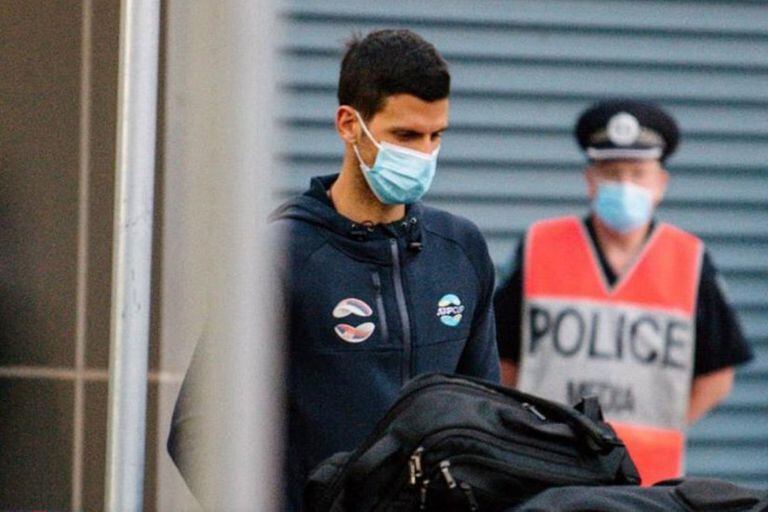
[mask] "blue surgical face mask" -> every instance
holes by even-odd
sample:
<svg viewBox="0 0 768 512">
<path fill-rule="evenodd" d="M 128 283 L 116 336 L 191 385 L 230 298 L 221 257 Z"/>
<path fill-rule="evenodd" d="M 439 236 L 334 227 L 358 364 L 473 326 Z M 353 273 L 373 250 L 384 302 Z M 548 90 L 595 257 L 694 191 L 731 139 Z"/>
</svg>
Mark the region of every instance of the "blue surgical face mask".
<svg viewBox="0 0 768 512">
<path fill-rule="evenodd" d="M 377 146 L 378 152 L 374 165 L 368 166 L 361 157 L 356 144 L 353 147 L 363 174 L 370 188 L 376 197 L 384 204 L 410 204 L 416 202 L 427 192 L 435 175 L 439 148 L 429 154 L 385 142 L 379 142 L 374 139 L 359 113 L 355 112 L 367 137 Z"/>
<path fill-rule="evenodd" d="M 599 185 L 597 195 L 592 204 L 593 210 L 606 225 L 618 232 L 625 233 L 642 226 L 648 222 L 653 210 L 653 198 L 651 192 L 646 188 L 629 183 L 607 182 Z"/>
</svg>

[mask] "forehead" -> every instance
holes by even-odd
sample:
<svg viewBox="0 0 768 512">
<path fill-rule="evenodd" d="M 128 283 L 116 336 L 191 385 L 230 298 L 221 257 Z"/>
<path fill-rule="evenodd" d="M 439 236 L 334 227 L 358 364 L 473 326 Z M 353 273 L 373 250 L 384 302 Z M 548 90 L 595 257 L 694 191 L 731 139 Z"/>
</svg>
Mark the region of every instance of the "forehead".
<svg viewBox="0 0 768 512">
<path fill-rule="evenodd" d="M 449 103 L 448 98 L 428 102 L 410 94 L 395 94 L 387 97 L 382 108 L 374 115 L 370 122 L 371 126 L 377 126 L 384 129 L 407 129 L 420 132 L 432 132 L 445 129 L 448 125 Z"/>
<path fill-rule="evenodd" d="M 614 160 L 605 160 L 595 161 L 591 164 L 593 168 L 599 172 L 612 173 L 632 172 L 633 173 L 651 173 L 661 169 L 661 165 L 659 161 L 655 159 L 618 159 Z"/>
</svg>

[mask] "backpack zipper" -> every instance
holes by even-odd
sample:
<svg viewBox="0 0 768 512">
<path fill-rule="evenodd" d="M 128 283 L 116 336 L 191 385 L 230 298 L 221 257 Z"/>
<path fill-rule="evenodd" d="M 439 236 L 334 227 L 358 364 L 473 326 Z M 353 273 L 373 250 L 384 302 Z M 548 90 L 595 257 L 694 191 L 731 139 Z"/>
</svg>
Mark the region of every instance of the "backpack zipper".
<svg viewBox="0 0 768 512">
<path fill-rule="evenodd" d="M 464 482 L 459 483 L 459 487 L 462 491 L 468 503 L 470 512 L 476 512 L 480 510 L 479 504 L 474 494 L 472 486 Z"/>
<path fill-rule="evenodd" d="M 428 487 L 430 483 L 430 479 L 424 479 L 420 487 L 419 494 L 419 510 L 423 512 L 426 510 L 427 499 Z"/>
<path fill-rule="evenodd" d="M 469 508 L 469 512 L 479 512 L 480 506 L 475 496 L 472 486 L 465 482 L 459 482 L 453 476 L 450 470 L 451 464 L 449 460 L 444 460 L 440 462 L 440 471 L 444 479 L 449 490 L 459 489 L 463 496 Z M 426 510 L 428 491 L 430 480 L 426 478 L 422 483 L 419 493 L 419 510 L 423 512 Z"/>
<path fill-rule="evenodd" d="M 563 480 L 561 474 L 542 471 L 537 474 L 516 469 L 512 470 L 505 464 L 487 460 L 477 456 L 467 455 L 461 455 L 448 459 L 442 459 L 430 474 L 445 482 L 449 491 L 457 490 L 461 492 L 469 507 L 470 512 L 476 512 L 480 510 L 479 503 L 475 495 L 473 486 L 467 482 L 458 480 L 452 472 L 452 468 L 463 463 L 478 465 L 508 474 L 517 480 L 524 479 L 541 479 L 542 475 L 550 479 L 558 485 L 580 485 L 575 479 Z M 419 511 L 426 510 L 429 486 L 435 479 L 424 478 L 418 490 L 419 496 Z M 581 483 L 593 483 L 591 479 L 582 479 Z M 380 507 L 386 506 L 387 502 L 383 502 Z"/>
<path fill-rule="evenodd" d="M 453 489 L 457 487 L 457 484 L 450 471 L 450 460 L 442 460 L 439 464 L 440 471 L 444 478 L 449 489 Z"/>
<path fill-rule="evenodd" d="M 566 453 L 562 451 L 549 449 L 548 455 L 537 455 L 531 452 L 535 449 L 521 444 L 499 438 L 483 431 L 471 428 L 455 428 L 444 430 L 422 439 L 422 443 L 411 455 L 409 459 L 409 482 L 412 486 L 416 486 L 420 478 L 425 477 L 424 455 L 434 451 L 444 440 L 453 438 L 462 437 L 473 439 L 482 439 L 492 446 L 541 463 L 556 463 L 560 469 L 559 477 L 567 476 L 574 485 L 580 482 L 591 482 L 595 479 L 571 474 L 571 468 L 577 467 L 581 472 L 590 470 L 572 463 L 572 459 L 577 458 L 579 453 Z M 523 474 L 527 478 L 541 478 L 533 470 Z M 551 477 L 550 472 L 542 471 L 545 477 Z M 483 458 L 478 455 L 469 455 L 465 457 Z M 442 461 L 439 466 L 445 476 Z M 496 464 L 506 466 L 503 462 L 493 462 Z M 412 470 L 418 466 L 418 472 Z"/>
<path fill-rule="evenodd" d="M 423 447 L 419 446 L 412 454 L 409 459 L 409 483 L 414 486 L 423 475 L 423 471 L 421 461 L 421 456 L 424 451 Z"/>
<path fill-rule="evenodd" d="M 411 459 L 417 458 L 422 475 L 424 466 L 423 459 L 425 453 L 430 453 L 446 439 L 457 438 L 480 438 L 490 445 L 501 450 L 511 451 L 534 458 L 541 458 L 529 452 L 538 448 L 548 451 L 547 457 L 540 457 L 549 461 L 563 461 L 567 466 L 569 461 L 579 457 L 578 450 L 556 449 L 550 445 L 546 446 L 542 443 L 530 438 L 526 440 L 533 446 L 529 448 L 524 444 L 503 438 L 473 427 L 451 427 L 433 432 L 422 438 L 419 445 L 411 455 Z"/>
<path fill-rule="evenodd" d="M 587 484 L 594 482 L 592 478 L 578 477 L 573 477 L 563 478 L 562 473 L 551 471 L 522 471 L 518 468 L 511 469 L 509 465 L 499 462 L 482 458 L 482 457 L 474 455 L 458 455 L 450 459 L 451 465 L 459 465 L 464 462 L 490 468 L 512 476 L 519 479 L 541 479 L 542 475 L 548 478 L 557 485 L 579 485 L 580 483 Z"/>
<path fill-rule="evenodd" d="M 335 497 L 344 482 L 345 469 L 352 463 L 356 461 L 366 450 L 370 448 L 396 415 L 410 403 L 416 393 L 432 387 L 443 385 L 446 383 L 442 381 L 423 384 L 420 383 L 415 385 L 405 394 L 400 396 L 397 401 L 393 404 L 388 412 L 377 424 L 373 431 L 366 439 L 352 454 L 342 468 L 336 475 L 320 499 L 318 505 L 323 505 L 318 510 L 325 510 Z"/>
<path fill-rule="evenodd" d="M 527 402 L 524 402 L 520 405 L 525 409 L 542 421 L 546 421 L 547 417 L 540 412 L 536 407 Z"/>
</svg>

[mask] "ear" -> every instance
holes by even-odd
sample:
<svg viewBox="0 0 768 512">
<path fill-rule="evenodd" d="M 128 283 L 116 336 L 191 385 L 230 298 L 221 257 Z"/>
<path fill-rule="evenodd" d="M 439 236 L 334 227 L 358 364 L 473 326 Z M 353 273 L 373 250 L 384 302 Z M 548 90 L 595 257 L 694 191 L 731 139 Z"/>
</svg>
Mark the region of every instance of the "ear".
<svg viewBox="0 0 768 512">
<path fill-rule="evenodd" d="M 655 189 L 655 207 L 662 201 L 665 196 L 667 188 L 669 181 L 669 173 L 663 166 L 659 168 L 659 172 L 657 175 L 657 181 Z"/>
<path fill-rule="evenodd" d="M 591 202 L 596 196 L 598 187 L 598 179 L 593 165 L 591 163 L 584 169 L 584 177 L 587 187 L 587 195 Z"/>
<path fill-rule="evenodd" d="M 347 105 L 342 105 L 337 108 L 335 119 L 335 124 L 337 132 L 342 140 L 343 140 L 348 144 L 357 144 L 359 137 L 358 121 L 353 108 Z"/>
</svg>

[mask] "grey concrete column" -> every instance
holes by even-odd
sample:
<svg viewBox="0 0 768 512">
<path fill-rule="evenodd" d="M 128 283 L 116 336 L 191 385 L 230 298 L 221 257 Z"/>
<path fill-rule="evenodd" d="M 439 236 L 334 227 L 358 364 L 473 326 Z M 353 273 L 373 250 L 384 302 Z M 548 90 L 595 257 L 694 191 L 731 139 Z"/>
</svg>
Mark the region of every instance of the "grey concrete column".
<svg viewBox="0 0 768 512">
<path fill-rule="evenodd" d="M 197 398 L 209 406 L 211 452 L 218 455 L 207 461 L 201 478 L 209 487 L 205 492 L 214 510 L 275 510 L 280 485 L 279 404 L 280 348 L 272 331 L 274 295 L 269 273 L 270 245 L 266 240 L 265 221 L 271 205 L 271 177 L 277 174 L 274 151 L 275 77 L 273 62 L 277 21 L 275 2 L 264 0 L 212 0 L 192 3 L 171 2 L 169 6 L 165 154 L 166 169 L 161 354 L 163 370 L 182 373 L 203 330 L 214 348 L 204 395 Z M 159 473 L 159 510 L 181 508 L 187 499 L 167 456 L 163 456 Z M 161 439 L 167 436 L 168 419 L 179 386 L 161 387 Z M 178 489 L 177 495 L 162 494 L 164 487 Z"/>
</svg>

